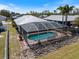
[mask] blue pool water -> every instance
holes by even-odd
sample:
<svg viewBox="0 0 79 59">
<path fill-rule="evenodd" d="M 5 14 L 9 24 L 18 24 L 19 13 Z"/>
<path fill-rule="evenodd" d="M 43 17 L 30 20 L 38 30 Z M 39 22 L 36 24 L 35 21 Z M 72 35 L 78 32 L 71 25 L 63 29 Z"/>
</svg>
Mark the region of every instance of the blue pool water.
<svg viewBox="0 0 79 59">
<path fill-rule="evenodd" d="M 28 39 L 33 40 L 37 41 L 35 40 L 41 40 L 46 39 L 50 37 L 54 37 L 56 33 L 52 32 L 44 32 L 46 33 L 34 34 L 30 35 L 29 34 Z"/>
</svg>

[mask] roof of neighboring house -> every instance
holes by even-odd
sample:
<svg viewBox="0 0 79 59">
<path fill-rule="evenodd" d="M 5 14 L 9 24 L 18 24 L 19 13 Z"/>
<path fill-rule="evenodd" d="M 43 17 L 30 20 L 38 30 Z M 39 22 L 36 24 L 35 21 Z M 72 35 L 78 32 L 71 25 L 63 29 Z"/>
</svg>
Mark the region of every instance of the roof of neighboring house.
<svg viewBox="0 0 79 59">
<path fill-rule="evenodd" d="M 11 18 L 15 19 L 19 17 L 20 17 L 20 15 L 11 16 L 13 17 Z"/>
<path fill-rule="evenodd" d="M 40 18 L 30 15 L 25 15 L 20 17 L 16 19 L 14 19 L 14 20 L 17 25 L 20 25 L 33 22 L 43 22 L 47 21 Z"/>
<path fill-rule="evenodd" d="M 49 16 L 43 19 L 49 20 L 58 21 L 62 21 L 62 15 L 53 15 Z M 79 15 L 68 15 L 67 21 L 74 21 L 78 16 L 79 18 Z M 65 15 L 64 17 L 64 22 L 65 20 Z"/>
<path fill-rule="evenodd" d="M 7 17 L 0 15 L 0 21 L 5 21 Z"/>
</svg>

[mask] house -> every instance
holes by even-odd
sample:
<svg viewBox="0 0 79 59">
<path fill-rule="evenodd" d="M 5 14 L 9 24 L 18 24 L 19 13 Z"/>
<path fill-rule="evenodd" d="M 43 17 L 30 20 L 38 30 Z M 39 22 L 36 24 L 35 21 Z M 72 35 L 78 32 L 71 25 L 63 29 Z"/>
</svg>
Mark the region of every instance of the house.
<svg viewBox="0 0 79 59">
<path fill-rule="evenodd" d="M 12 16 L 12 18 L 13 20 L 21 16 L 19 15 L 16 15 Z"/>
<path fill-rule="evenodd" d="M 15 19 L 14 20 L 15 23 L 17 27 L 18 31 L 20 31 L 20 26 L 27 23 L 32 22 L 39 22 L 43 21 L 43 22 L 47 20 L 44 20 L 37 17 L 30 15 L 24 15 Z"/>
<path fill-rule="evenodd" d="M 57 22 L 62 23 L 62 15 L 52 15 L 50 16 L 49 16 L 45 18 L 44 19 L 48 21 L 53 21 Z M 67 21 L 67 25 L 70 26 L 73 21 L 78 17 L 79 17 L 79 15 L 68 15 Z M 64 23 L 65 21 L 65 15 L 63 21 Z"/>
<path fill-rule="evenodd" d="M 4 21 L 8 18 L 4 16 L 2 16 L 0 14 L 0 32 L 7 30 L 6 29 L 6 28 L 3 23 L 3 21 Z"/>
<path fill-rule="evenodd" d="M 24 39 L 26 41 L 26 43 L 28 43 L 28 46 L 32 45 L 32 44 L 37 44 L 40 39 L 41 41 L 46 41 L 46 39 L 52 39 L 53 38 L 54 39 L 55 37 L 59 35 L 54 34 L 57 31 L 56 29 L 60 29 L 63 28 L 63 25 L 59 24 L 58 22 L 54 22 L 53 20 L 51 23 L 50 21 L 47 21 L 43 19 L 31 15 L 25 15 L 18 18 L 17 19 L 14 19 L 14 21 L 17 27 L 17 29 L 16 29 L 18 32 L 19 33 L 19 38 L 20 38 L 20 40 Z M 51 35 L 56 35 L 56 36 L 54 37 L 54 36 Z M 57 32 L 57 34 L 60 32 Z M 33 38 L 35 36 L 35 38 Z M 43 40 L 43 39 L 45 39 Z M 29 44 L 31 44 L 29 45 Z M 56 31 L 55 30 L 56 30 Z M 55 32 L 54 32 L 55 31 Z M 50 33 L 50 34 L 49 33 Z M 52 33 L 52 34 L 51 34 Z M 44 35 L 44 36 L 43 36 Z"/>
<path fill-rule="evenodd" d="M 7 17 L 0 15 L 0 21 L 4 21 L 8 18 Z"/>
<path fill-rule="evenodd" d="M 0 32 L 2 32 L 6 30 L 6 25 L 5 27 L 1 21 L 0 24 Z"/>
<path fill-rule="evenodd" d="M 25 15 L 23 16 L 22 16 L 16 19 L 14 19 L 14 21 L 17 27 L 17 30 L 20 31 L 21 30 L 20 27 L 25 24 L 37 22 L 37 23 L 40 22 L 48 22 L 50 24 L 49 22 L 43 19 L 30 15 Z M 57 22 L 53 23 L 55 24 Z M 46 25 L 44 24 L 43 24 L 44 26 Z M 58 21 L 57 23 L 58 24 Z M 33 23 L 33 25 L 34 25 L 34 24 Z M 58 25 L 57 25 L 57 26 L 58 26 Z"/>
</svg>

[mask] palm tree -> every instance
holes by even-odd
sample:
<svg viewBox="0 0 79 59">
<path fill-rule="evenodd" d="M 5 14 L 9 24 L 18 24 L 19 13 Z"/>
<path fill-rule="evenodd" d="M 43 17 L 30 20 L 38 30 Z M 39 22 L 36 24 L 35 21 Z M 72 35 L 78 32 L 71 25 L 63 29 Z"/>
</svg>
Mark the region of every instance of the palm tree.
<svg viewBox="0 0 79 59">
<path fill-rule="evenodd" d="M 73 10 L 74 6 L 65 5 L 64 7 L 63 5 L 65 17 L 65 25 L 67 25 L 67 20 L 69 12 Z"/>
<path fill-rule="evenodd" d="M 60 12 L 62 15 L 62 23 L 64 19 L 64 14 L 65 16 L 65 25 L 67 25 L 67 20 L 69 12 L 73 10 L 74 6 L 64 5 L 66 6 L 61 6 L 56 9 L 60 10 Z"/>
<path fill-rule="evenodd" d="M 64 11 L 64 7 L 62 6 L 60 6 L 56 9 L 59 10 L 60 10 L 60 14 L 62 15 L 62 24 L 64 24 L 64 16 L 65 12 Z"/>
</svg>

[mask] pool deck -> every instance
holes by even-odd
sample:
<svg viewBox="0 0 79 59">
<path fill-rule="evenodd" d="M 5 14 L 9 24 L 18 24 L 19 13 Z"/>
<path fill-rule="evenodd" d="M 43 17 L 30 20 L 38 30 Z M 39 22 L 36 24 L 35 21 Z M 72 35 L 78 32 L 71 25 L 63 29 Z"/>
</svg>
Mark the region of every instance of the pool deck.
<svg viewBox="0 0 79 59">
<path fill-rule="evenodd" d="M 65 34 L 57 32 L 58 31 L 50 31 L 53 32 L 57 33 L 57 34 L 55 38 L 50 38 L 53 39 L 54 39 L 66 36 Z M 29 44 L 29 45 L 33 45 L 38 43 L 38 41 L 34 41 L 34 40 L 27 39 L 27 40 Z M 40 42 L 42 42 L 50 40 L 50 39 L 43 39 L 45 40 L 40 40 Z"/>
<path fill-rule="evenodd" d="M 40 40 L 43 46 L 41 47 L 37 45 L 38 41 L 30 40 L 30 39 L 27 39 L 28 42 L 29 44 L 30 45 L 32 46 L 32 48 L 34 48 L 34 50 L 30 49 L 30 47 L 28 45 L 25 40 L 24 40 L 20 42 L 20 45 L 21 45 L 22 51 L 24 51 L 23 55 L 26 56 L 25 59 L 30 59 L 31 58 L 33 59 L 39 56 L 41 56 L 50 53 L 51 51 L 54 51 L 59 48 L 60 46 L 64 46 L 65 44 L 67 44 L 68 41 L 70 44 L 71 40 L 70 41 L 67 40 L 71 39 L 70 37 L 69 39 L 66 39 L 66 37 L 63 36 L 68 36 L 63 33 L 60 33 L 60 32 L 52 31 L 52 32 L 56 32 L 57 33 L 57 36 L 54 38 L 50 40 L 51 42 L 48 41 L 48 39 L 45 39 L 45 40 Z M 58 43 L 53 43 L 53 39 L 60 40 L 57 38 L 64 39 L 65 41 L 62 41 Z M 65 41 L 67 41 L 66 43 Z M 47 43 L 49 44 L 47 45 Z M 33 47 L 33 45 L 35 46 Z M 41 52 L 42 54 L 40 54 Z M 60 38 L 63 37 L 63 38 Z M 69 34 L 68 34 L 69 35 Z M 66 40 L 65 39 L 66 39 Z M 51 40 L 52 40 L 52 41 Z M 53 43 L 53 44 L 52 43 Z M 27 56 L 26 56 L 27 55 Z"/>
<path fill-rule="evenodd" d="M 72 34 L 66 34 L 62 32 L 52 31 L 49 32 L 53 32 L 57 33 L 56 37 L 53 38 L 53 37 L 47 39 L 41 40 L 40 39 L 41 44 L 43 42 L 45 42 L 49 40 L 54 40 L 68 35 L 69 36 Z M 23 39 L 22 44 L 23 47 L 26 47 L 26 49 L 29 49 L 28 43 L 29 45 L 33 45 L 38 44 L 38 41 L 34 41 L 34 40 L 27 39 L 27 43 L 25 40 L 25 39 Z M 19 37 L 19 35 L 17 36 Z M 19 39 L 20 38 L 18 38 L 18 39 Z"/>
</svg>

